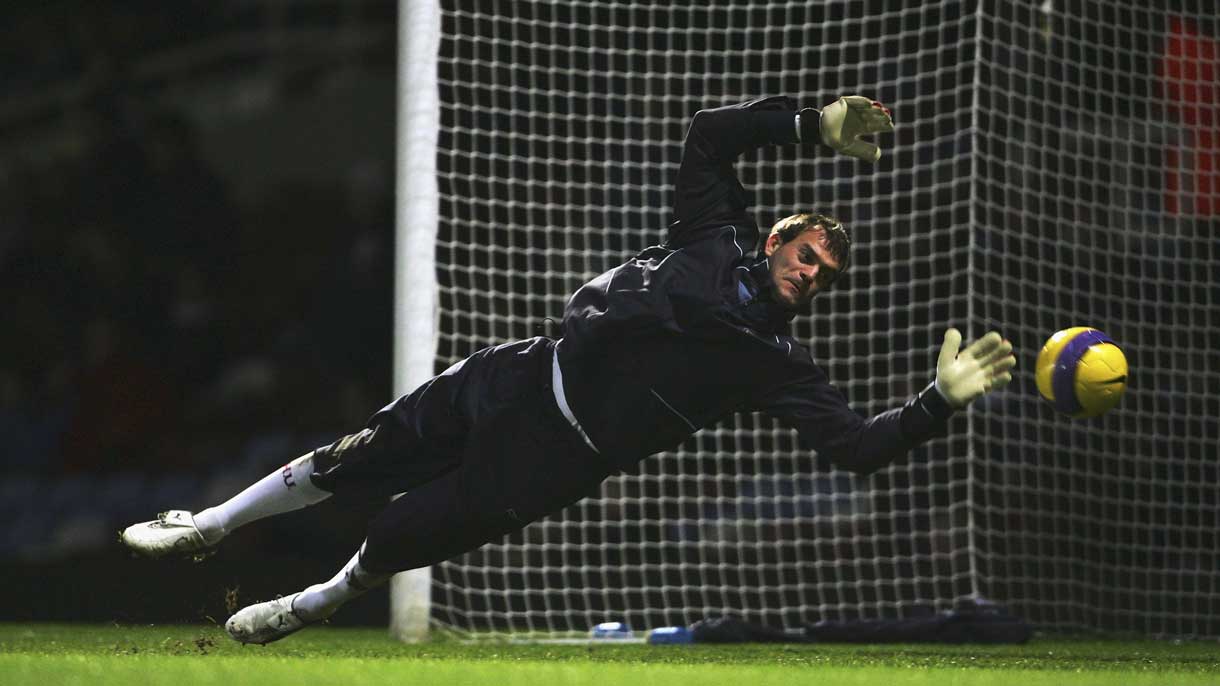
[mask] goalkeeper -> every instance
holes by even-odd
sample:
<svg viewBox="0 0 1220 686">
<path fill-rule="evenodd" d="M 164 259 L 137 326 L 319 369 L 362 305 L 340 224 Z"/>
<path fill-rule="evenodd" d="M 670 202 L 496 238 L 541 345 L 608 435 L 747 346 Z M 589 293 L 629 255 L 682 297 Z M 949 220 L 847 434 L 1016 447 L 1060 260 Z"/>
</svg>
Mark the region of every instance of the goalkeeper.
<svg viewBox="0 0 1220 686">
<path fill-rule="evenodd" d="M 798 431 L 802 444 L 840 468 L 867 474 L 904 456 L 911 448 L 944 431 L 951 413 L 1011 379 L 1012 345 L 990 332 L 959 353 L 961 337 L 954 328 L 946 331 L 933 382 L 904 405 L 867 419 L 857 414 L 789 329 L 790 321 L 849 267 L 850 237 L 841 222 L 819 214 L 797 214 L 781 220 L 762 236 L 748 209 L 748 195 L 735 176 L 733 163 L 741 153 L 765 145 L 799 145 L 805 154 L 815 154 L 821 144 L 870 163 L 879 158 L 880 149 L 859 137 L 893 131 L 889 110 L 865 97 L 847 96 L 818 111 L 780 96 L 698 112 L 690 125 L 676 182 L 676 217 L 664 243 L 591 280 L 574 293 L 565 307 L 561 338 L 533 338 L 481 350 L 374 414 L 366 429 L 296 459 L 225 502 L 200 512 L 172 511 L 123 531 L 122 541 L 134 551 L 150 557 L 203 554 L 241 525 L 328 499 L 386 497 L 405 491 L 370 522 L 362 547 L 332 579 L 279 599 L 248 606 L 229 618 L 225 630 L 241 643 L 267 643 L 330 616 L 343 604 L 400 571 L 432 565 L 491 541 L 596 492 L 601 481 L 650 455 L 675 448 L 696 431 L 738 411 L 767 413 Z"/>
</svg>

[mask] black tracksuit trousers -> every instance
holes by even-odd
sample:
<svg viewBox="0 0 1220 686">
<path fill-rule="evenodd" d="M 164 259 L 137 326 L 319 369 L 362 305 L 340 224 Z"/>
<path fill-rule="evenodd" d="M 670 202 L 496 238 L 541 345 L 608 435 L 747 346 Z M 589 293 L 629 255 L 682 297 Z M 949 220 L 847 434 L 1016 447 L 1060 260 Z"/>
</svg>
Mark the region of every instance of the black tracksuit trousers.
<svg viewBox="0 0 1220 686">
<path fill-rule="evenodd" d="M 428 566 L 476 548 L 597 492 L 599 484 L 617 469 L 587 445 L 558 409 L 551 386 L 554 340 L 537 338 L 481 350 L 375 414 L 364 430 L 315 451 L 313 482 L 342 500 L 405 494 L 394 500 L 371 522 L 361 562 L 370 573 L 388 573 Z"/>
</svg>

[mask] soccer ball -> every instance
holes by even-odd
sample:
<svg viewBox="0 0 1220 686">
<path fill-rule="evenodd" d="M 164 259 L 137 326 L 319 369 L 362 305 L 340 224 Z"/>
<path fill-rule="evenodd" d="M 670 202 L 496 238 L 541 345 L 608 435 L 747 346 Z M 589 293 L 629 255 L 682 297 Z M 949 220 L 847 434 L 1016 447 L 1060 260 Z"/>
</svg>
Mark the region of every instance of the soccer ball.
<svg viewBox="0 0 1220 686">
<path fill-rule="evenodd" d="M 1038 354 L 1035 371 L 1035 380 L 1040 394 L 1053 405 L 1056 411 L 1077 418 L 1096 417 L 1112 409 L 1119 401 L 1126 388 L 1128 375 L 1128 363 L 1121 349 L 1105 333 L 1090 327 L 1072 327 L 1053 334 Z"/>
</svg>

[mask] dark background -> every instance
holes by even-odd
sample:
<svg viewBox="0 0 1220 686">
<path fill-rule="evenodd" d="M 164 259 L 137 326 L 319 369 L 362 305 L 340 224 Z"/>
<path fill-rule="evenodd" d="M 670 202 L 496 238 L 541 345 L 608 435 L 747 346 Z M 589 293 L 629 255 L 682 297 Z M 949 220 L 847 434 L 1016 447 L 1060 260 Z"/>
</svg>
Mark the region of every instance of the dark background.
<svg viewBox="0 0 1220 686">
<path fill-rule="evenodd" d="M 206 565 L 131 561 L 116 547 L 118 529 L 169 508 L 202 509 L 296 456 L 361 427 L 370 413 L 391 399 L 394 122 L 397 8 L 394 2 L 218 3 L 121 3 L 49 2 L 0 12 L 5 71 L 0 122 L 0 287 L 6 331 L 0 338 L 0 556 L 3 617 L 143 621 L 224 617 L 225 589 L 241 588 L 241 601 L 264 599 L 330 576 L 360 543 L 365 513 L 335 509 L 278 519 L 238 537 Z M 377 622 L 385 615 L 384 597 L 366 602 Z"/>
<path fill-rule="evenodd" d="M 1220 191 L 1197 172 L 1217 163 L 1216 19 L 1192 4 L 1155 11 L 1130 2 L 1001 3 L 981 14 L 970 0 L 910 7 L 899 2 L 732 6 L 701 11 L 510 2 L 483 16 L 446 4 L 441 48 L 440 231 L 441 367 L 486 344 L 530 335 L 583 280 L 662 238 L 683 130 L 695 109 L 781 92 L 818 105 L 843 92 L 866 92 L 894 107 L 899 129 L 876 174 L 860 174 L 853 162 L 764 150 L 739 170 L 756 192 L 760 224 L 810 205 L 842 215 L 857 232 L 853 273 L 797 330 L 861 410 L 883 411 L 926 383 L 943 323 L 1002 329 L 1024 354 L 1014 387 L 954 426 L 956 438 L 916 452 L 915 464 L 860 482 L 822 474 L 766 421 L 749 416 L 644 465 L 645 479 L 612 484 L 604 517 L 649 522 L 613 533 L 586 512 L 569 514 L 587 543 L 631 544 L 579 564 L 612 572 L 522 580 L 443 570 L 442 579 L 473 588 L 540 585 L 591 590 L 550 598 L 578 613 L 609 606 L 792 607 L 794 597 L 755 595 L 751 588 L 783 584 L 817 592 L 831 619 L 855 614 L 860 602 L 896 611 L 934 598 L 939 608 L 981 586 L 1045 626 L 1087 626 L 1154 633 L 1217 635 L 1217 459 L 1220 308 L 1216 235 Z M 118 529 L 167 508 L 204 508 L 298 455 L 358 428 L 391 394 L 396 2 L 346 2 L 91 5 L 65 1 L 0 11 L 6 72 L 0 91 L 0 283 L 6 321 L 0 361 L 0 618 L 154 622 L 224 617 L 226 592 L 236 588 L 244 604 L 329 577 L 359 543 L 366 511 L 320 507 L 239 531 L 204 565 L 131 561 L 113 543 Z M 1133 366 L 1132 389 L 1117 412 L 1088 424 L 1057 419 L 1032 389 L 1033 355 L 1052 331 L 1079 323 L 1100 326 L 1122 343 Z M 800 562 L 775 578 L 756 577 L 754 552 L 702 539 L 717 575 L 707 580 L 648 556 L 662 542 L 689 535 L 664 522 L 730 520 L 757 517 L 759 549 Z M 867 491 L 868 523 L 844 526 L 824 499 Z M 336 622 L 384 622 L 384 591 L 339 614 Z M 449 602 L 452 622 L 504 608 L 476 593 Z M 710 509 L 678 504 L 667 496 L 712 495 L 733 501 Z M 470 559 L 514 565 L 521 553 L 492 548 Z M 671 473 L 710 475 L 702 485 L 647 478 Z M 821 617 L 763 612 L 761 618 L 789 624 Z M 612 599 L 624 586 L 670 590 Z M 691 619 L 659 613 L 641 619 L 669 623 Z"/>
</svg>

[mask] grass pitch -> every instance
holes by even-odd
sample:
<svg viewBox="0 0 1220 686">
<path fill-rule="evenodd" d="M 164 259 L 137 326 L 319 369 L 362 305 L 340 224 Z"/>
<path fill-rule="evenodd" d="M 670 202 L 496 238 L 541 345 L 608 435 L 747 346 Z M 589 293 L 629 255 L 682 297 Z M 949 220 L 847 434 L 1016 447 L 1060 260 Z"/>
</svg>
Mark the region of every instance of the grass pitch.
<svg viewBox="0 0 1220 686">
<path fill-rule="evenodd" d="M 540 686 L 548 684 L 666 684 L 680 686 L 766 686 L 774 684 L 990 685 L 1015 684 L 1026 686 L 1220 684 L 1220 646 L 1212 642 L 1094 641 L 1040 639 L 1023 646 L 835 645 L 755 645 L 709 646 L 463 644 L 445 641 L 416 645 L 397 644 L 384 630 L 314 627 L 267 647 L 237 645 L 215 626 L 128 626 L 0 624 L 0 682 L 7 686 L 77 684 L 168 684 L 179 686 L 202 684 L 414 684 Z"/>
</svg>

